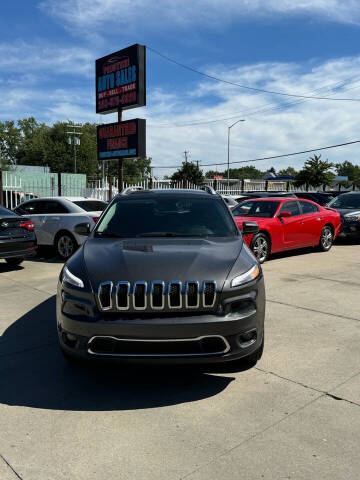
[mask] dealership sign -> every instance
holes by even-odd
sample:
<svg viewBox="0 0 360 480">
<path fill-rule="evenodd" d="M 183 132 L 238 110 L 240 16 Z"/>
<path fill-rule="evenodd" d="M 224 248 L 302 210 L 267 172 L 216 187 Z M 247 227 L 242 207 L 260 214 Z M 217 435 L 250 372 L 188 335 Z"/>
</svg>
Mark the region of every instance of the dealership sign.
<svg viewBox="0 0 360 480">
<path fill-rule="evenodd" d="M 128 109 L 146 105 L 146 73 L 145 46 L 136 44 L 96 60 L 96 113 L 100 113 L 105 114 L 114 112 L 120 109 Z"/>
<path fill-rule="evenodd" d="M 146 120 L 142 119 L 134 119 L 126 121 L 114 123 L 105 124 L 97 126 L 97 135 L 98 157 L 101 160 L 124 158 L 146 157 Z"/>
</svg>

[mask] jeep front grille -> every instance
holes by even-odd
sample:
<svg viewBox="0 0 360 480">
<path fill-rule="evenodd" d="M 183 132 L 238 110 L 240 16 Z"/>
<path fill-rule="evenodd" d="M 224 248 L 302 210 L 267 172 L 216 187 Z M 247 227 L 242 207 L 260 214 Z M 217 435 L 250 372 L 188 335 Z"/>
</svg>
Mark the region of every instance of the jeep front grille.
<svg viewBox="0 0 360 480">
<path fill-rule="evenodd" d="M 137 281 L 132 284 L 126 281 L 119 281 L 114 283 L 110 281 L 103 282 L 99 285 L 97 297 L 99 309 L 103 311 L 111 310 L 126 311 L 139 311 L 143 310 L 152 311 L 168 309 L 172 310 L 181 309 L 193 310 L 201 308 L 213 308 L 216 301 L 216 282 L 212 280 L 207 280 L 200 283 L 195 280 L 190 280 L 183 282 L 175 280 L 171 281 L 166 285 L 164 281 L 158 280 L 154 280 L 148 285 L 146 281 Z"/>
</svg>

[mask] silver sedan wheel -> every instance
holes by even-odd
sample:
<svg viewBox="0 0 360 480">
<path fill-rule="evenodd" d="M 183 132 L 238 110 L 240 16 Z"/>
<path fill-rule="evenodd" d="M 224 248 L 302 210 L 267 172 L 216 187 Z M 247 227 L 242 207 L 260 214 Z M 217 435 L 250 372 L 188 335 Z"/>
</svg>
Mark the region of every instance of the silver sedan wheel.
<svg viewBox="0 0 360 480">
<path fill-rule="evenodd" d="M 269 246 L 267 241 L 265 237 L 261 236 L 257 237 L 254 242 L 252 248 L 253 252 L 260 263 L 263 263 L 266 259 L 268 255 Z"/>
<path fill-rule="evenodd" d="M 59 238 L 57 242 L 57 249 L 58 253 L 62 258 L 66 259 L 70 257 L 74 251 L 75 249 L 75 245 L 74 241 L 69 235 L 65 234 L 64 234 L 59 237 Z"/>
<path fill-rule="evenodd" d="M 324 227 L 321 234 L 321 239 L 320 239 L 322 247 L 324 250 L 328 250 L 331 248 L 333 241 L 333 235 L 331 229 L 328 227 Z"/>
</svg>

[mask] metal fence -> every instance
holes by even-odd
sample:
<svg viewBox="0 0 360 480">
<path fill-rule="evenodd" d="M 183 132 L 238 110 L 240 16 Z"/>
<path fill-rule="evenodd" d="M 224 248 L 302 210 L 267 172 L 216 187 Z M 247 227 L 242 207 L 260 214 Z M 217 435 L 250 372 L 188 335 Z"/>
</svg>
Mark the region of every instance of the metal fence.
<svg viewBox="0 0 360 480">
<path fill-rule="evenodd" d="M 15 208 L 19 204 L 32 198 L 62 196 L 83 196 L 107 201 L 119 192 L 117 179 L 106 178 L 102 180 L 86 181 L 85 175 L 51 173 L 21 177 L 13 172 L 0 171 L 0 193 L 2 189 L 2 204 L 11 209 Z M 293 182 L 264 180 L 237 179 L 223 180 L 210 180 L 205 180 L 205 184 L 214 187 L 217 192 L 222 195 L 240 195 L 245 192 L 268 191 L 322 191 L 322 187 L 316 188 L 303 186 L 295 188 Z M 159 180 L 147 178 L 137 183 L 125 183 L 123 187 L 141 187 L 145 189 L 197 189 L 201 187 L 188 182 L 173 182 L 169 180 Z M 337 190 L 344 191 L 350 190 L 338 185 Z"/>
</svg>

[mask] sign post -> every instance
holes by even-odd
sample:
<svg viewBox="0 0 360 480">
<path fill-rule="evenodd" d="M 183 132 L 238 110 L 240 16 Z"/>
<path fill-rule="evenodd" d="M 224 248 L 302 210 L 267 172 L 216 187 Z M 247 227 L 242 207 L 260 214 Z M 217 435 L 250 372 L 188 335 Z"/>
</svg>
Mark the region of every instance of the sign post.
<svg viewBox="0 0 360 480">
<path fill-rule="evenodd" d="M 99 160 L 112 159 L 118 159 L 118 183 L 119 191 L 123 189 L 124 184 L 123 165 L 124 158 L 146 157 L 146 121 L 141 119 L 122 121 L 122 110 L 146 106 L 146 48 L 142 45 L 136 44 L 96 60 L 96 113 L 105 114 L 118 112 L 118 122 L 109 124 L 99 125 L 97 129 L 98 155 Z"/>
</svg>

